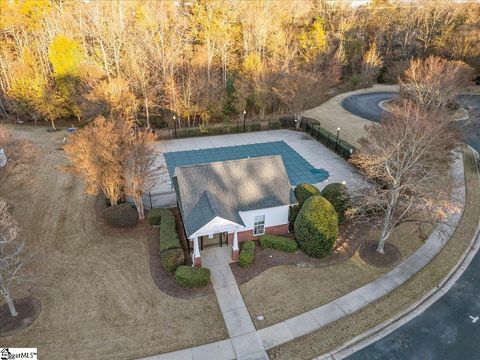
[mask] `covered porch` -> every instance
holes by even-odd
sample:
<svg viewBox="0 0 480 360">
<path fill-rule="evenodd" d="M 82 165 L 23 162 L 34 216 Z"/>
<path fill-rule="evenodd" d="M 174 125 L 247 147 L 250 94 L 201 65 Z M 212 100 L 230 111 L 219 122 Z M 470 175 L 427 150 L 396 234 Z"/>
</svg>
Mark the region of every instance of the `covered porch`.
<svg viewBox="0 0 480 360">
<path fill-rule="evenodd" d="M 223 254 L 230 252 L 231 261 L 233 262 L 238 261 L 239 252 L 238 233 L 238 226 L 228 227 L 229 228 L 218 229 L 214 232 L 206 233 L 198 232 L 189 237 L 189 243 L 193 266 L 200 267 L 202 266 L 202 254 L 205 249 L 212 248 L 225 248 L 225 250 L 220 252 Z M 231 248 L 231 251 L 227 250 Z"/>
</svg>

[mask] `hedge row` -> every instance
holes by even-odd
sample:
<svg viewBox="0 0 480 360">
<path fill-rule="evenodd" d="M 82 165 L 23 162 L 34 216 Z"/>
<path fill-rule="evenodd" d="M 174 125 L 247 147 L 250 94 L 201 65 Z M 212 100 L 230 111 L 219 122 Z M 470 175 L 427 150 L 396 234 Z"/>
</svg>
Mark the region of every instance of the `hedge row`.
<svg viewBox="0 0 480 360">
<path fill-rule="evenodd" d="M 161 218 L 160 227 L 160 252 L 162 253 L 167 250 L 172 249 L 181 249 L 180 239 L 177 232 L 176 227 L 175 217 L 172 211 L 168 209 L 158 209 Z"/>
<path fill-rule="evenodd" d="M 239 260 L 239 265 L 244 268 L 251 266 L 253 264 L 255 255 L 255 243 L 252 241 L 248 241 L 243 243 L 241 253 L 240 251 Z"/>
<path fill-rule="evenodd" d="M 200 268 L 189 266 L 179 266 L 175 272 L 175 278 L 177 283 L 182 286 L 190 288 L 197 287 L 202 287 L 207 285 L 210 281 L 210 270 L 207 268 Z"/>
<path fill-rule="evenodd" d="M 184 253 L 182 249 L 170 249 L 161 253 L 161 263 L 165 270 L 170 273 L 175 273 L 178 267 L 184 265 L 185 261 Z"/>
<path fill-rule="evenodd" d="M 163 209 L 157 208 L 153 208 L 155 209 L 151 209 L 148 214 L 148 218 L 149 224 L 153 226 L 157 226 L 160 225 L 162 212 Z"/>
<path fill-rule="evenodd" d="M 262 248 L 269 248 L 281 251 L 293 253 L 298 249 L 298 245 L 295 241 L 281 236 L 269 235 L 264 235 L 260 237 L 260 244 Z"/>
<path fill-rule="evenodd" d="M 195 128 L 183 129 L 177 128 L 177 138 L 183 138 L 205 136 L 240 133 L 243 132 L 243 121 L 241 124 L 239 121 L 238 125 L 216 126 L 208 128 L 209 127 L 199 127 Z M 245 125 L 246 131 L 247 132 L 257 131 L 261 130 L 261 123 L 248 123 L 248 120 Z M 281 123 L 280 126 L 274 128 L 281 128 Z"/>
</svg>

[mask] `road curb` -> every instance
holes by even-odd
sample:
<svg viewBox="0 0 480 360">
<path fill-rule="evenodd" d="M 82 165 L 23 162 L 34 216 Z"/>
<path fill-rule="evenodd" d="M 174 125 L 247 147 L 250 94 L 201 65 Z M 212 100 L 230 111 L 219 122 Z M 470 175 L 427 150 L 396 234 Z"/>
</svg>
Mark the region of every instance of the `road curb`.
<svg viewBox="0 0 480 360">
<path fill-rule="evenodd" d="M 323 354 L 316 358 L 319 360 L 339 360 L 347 357 L 388 335 L 408 322 L 420 315 L 450 290 L 450 289 L 466 270 L 477 253 L 480 249 L 480 220 L 469 246 L 462 255 L 460 259 L 457 263 L 434 289 L 431 290 L 418 301 L 410 306 L 404 311 L 390 319 L 352 339 L 330 352 Z M 480 177 L 479 158 L 479 154 L 474 149 L 467 145 L 473 153 L 476 160 L 477 176 Z"/>
</svg>

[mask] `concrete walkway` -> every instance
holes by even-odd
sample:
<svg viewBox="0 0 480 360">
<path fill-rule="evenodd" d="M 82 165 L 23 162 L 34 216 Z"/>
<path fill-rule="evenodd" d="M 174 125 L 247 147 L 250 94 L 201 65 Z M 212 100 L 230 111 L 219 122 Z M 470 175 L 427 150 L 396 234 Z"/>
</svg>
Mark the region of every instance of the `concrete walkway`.
<svg viewBox="0 0 480 360">
<path fill-rule="evenodd" d="M 157 356 L 152 358 L 157 360 L 176 359 L 209 360 L 216 359 L 236 359 L 263 360 L 268 358 L 257 333 L 235 279 L 230 267 L 231 247 L 227 246 L 205 249 L 202 253 L 202 266 L 210 269 L 211 273 L 211 279 L 220 309 L 226 325 L 230 338 L 225 340 L 188 349 L 178 351 Z"/>
</svg>

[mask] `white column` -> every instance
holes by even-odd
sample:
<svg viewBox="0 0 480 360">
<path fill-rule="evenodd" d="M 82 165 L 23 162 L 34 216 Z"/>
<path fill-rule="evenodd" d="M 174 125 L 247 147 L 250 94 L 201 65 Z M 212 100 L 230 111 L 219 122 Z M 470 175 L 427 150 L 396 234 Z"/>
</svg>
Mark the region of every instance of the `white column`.
<svg viewBox="0 0 480 360">
<path fill-rule="evenodd" d="M 233 251 L 238 250 L 239 250 L 238 241 L 238 237 L 237 230 L 235 227 L 234 232 L 233 242 L 232 249 Z"/>
<path fill-rule="evenodd" d="M 195 258 L 200 258 L 200 252 L 198 240 L 198 237 L 194 237 L 193 240 L 193 241 L 194 248 L 193 257 L 195 261 Z"/>
</svg>

